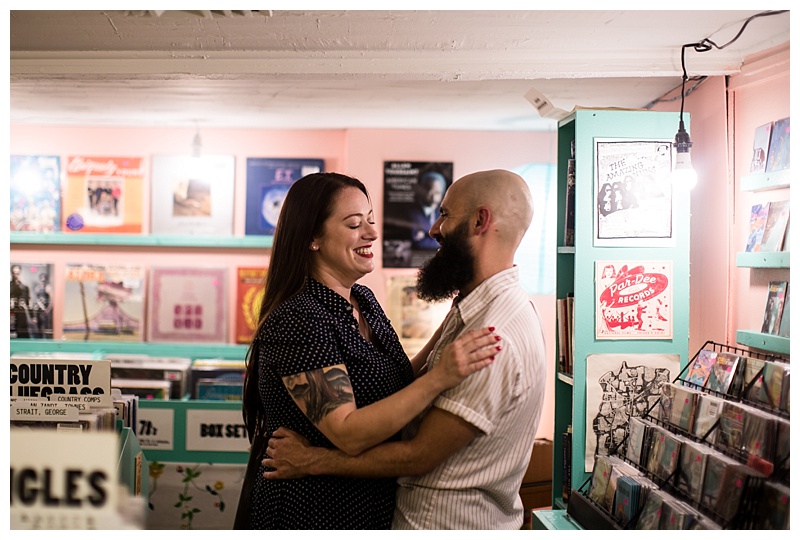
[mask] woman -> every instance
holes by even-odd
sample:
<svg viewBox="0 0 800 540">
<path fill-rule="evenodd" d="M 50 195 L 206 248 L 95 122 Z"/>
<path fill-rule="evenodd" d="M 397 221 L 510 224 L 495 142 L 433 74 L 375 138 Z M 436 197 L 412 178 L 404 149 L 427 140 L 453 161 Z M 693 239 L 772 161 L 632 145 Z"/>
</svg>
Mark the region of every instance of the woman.
<svg viewBox="0 0 800 540">
<path fill-rule="evenodd" d="M 372 247 L 378 236 L 366 187 L 358 180 L 337 173 L 315 173 L 297 180 L 286 195 L 277 224 L 258 327 L 249 350 L 242 411 L 252 443 L 251 463 L 264 455 L 264 437 L 283 425 L 301 434 L 316 446 L 335 447 L 354 455 L 386 439 L 399 437 L 399 431 L 443 390 L 455 386 L 469 374 L 490 364 L 499 339 L 488 329 L 478 330 L 451 344 L 444 352 L 439 366 L 426 373 L 424 363 L 441 329 L 411 362 L 404 353 L 397 336 L 370 289 L 355 282 L 374 269 Z M 244 487 L 240 504 L 250 504 L 249 527 L 259 529 L 379 529 L 391 526 L 396 483 L 393 478 L 362 479 L 321 476 L 279 481 L 263 479 L 260 468 L 254 471 L 249 466 L 247 481 L 254 483 L 252 495 Z"/>
</svg>

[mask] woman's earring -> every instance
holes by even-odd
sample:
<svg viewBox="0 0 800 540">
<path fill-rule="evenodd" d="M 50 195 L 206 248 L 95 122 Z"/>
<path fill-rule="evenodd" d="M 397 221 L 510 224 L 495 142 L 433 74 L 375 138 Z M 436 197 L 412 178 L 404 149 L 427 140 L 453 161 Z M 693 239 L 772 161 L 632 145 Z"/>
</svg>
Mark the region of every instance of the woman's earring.
<svg viewBox="0 0 800 540">
<path fill-rule="evenodd" d="M 316 251 L 320 248 L 317 245 L 313 244 L 310 247 L 310 248 L 312 251 Z"/>
</svg>

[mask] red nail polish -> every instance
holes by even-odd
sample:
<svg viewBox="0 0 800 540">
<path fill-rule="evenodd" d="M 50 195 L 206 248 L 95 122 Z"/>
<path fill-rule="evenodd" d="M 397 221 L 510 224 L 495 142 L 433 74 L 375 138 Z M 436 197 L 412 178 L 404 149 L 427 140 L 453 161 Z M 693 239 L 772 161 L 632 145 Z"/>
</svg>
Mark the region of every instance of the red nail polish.
<svg viewBox="0 0 800 540">
<path fill-rule="evenodd" d="M 493 332 L 495 329 L 495 327 L 491 326 L 487 328 L 490 330 L 488 331 Z"/>
<path fill-rule="evenodd" d="M 495 340 L 498 341 L 502 340 L 501 339 L 501 337 L 499 336 L 495 336 Z"/>
<path fill-rule="evenodd" d="M 496 350 L 498 351 L 502 350 L 502 347 L 498 345 L 497 347 L 496 345 Z"/>
</svg>

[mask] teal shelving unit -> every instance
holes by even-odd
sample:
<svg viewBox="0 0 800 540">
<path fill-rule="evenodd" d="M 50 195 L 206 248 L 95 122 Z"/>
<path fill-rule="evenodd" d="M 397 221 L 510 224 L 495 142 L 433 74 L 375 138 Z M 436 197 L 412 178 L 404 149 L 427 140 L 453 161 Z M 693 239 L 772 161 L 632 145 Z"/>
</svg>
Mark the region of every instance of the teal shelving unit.
<svg viewBox="0 0 800 540">
<path fill-rule="evenodd" d="M 591 474 L 585 467 L 586 430 L 587 400 L 586 357 L 591 354 L 678 354 L 683 368 L 689 361 L 689 238 L 690 201 L 688 192 L 673 191 L 673 243 L 667 246 L 649 247 L 603 247 L 594 245 L 595 226 L 594 221 L 596 200 L 594 147 L 596 138 L 628 140 L 673 140 L 679 124 L 679 115 L 675 113 L 642 111 L 578 110 L 560 121 L 558 127 L 558 193 L 556 279 L 556 297 L 561 299 L 574 294 L 574 346 L 572 375 L 557 373 L 555 383 L 553 490 L 553 510 L 558 511 L 566 508 L 561 496 L 565 481 L 562 464 L 564 453 L 562 434 L 572 425 L 572 433 L 569 489 L 579 489 Z M 637 339 L 595 340 L 595 262 L 600 260 L 615 261 L 653 261 L 668 260 L 672 262 L 672 339 Z M 575 246 L 564 246 L 564 226 L 567 189 L 567 161 L 570 157 L 573 140 L 575 165 Z M 689 115 L 684 113 L 684 124 L 689 128 Z"/>
</svg>

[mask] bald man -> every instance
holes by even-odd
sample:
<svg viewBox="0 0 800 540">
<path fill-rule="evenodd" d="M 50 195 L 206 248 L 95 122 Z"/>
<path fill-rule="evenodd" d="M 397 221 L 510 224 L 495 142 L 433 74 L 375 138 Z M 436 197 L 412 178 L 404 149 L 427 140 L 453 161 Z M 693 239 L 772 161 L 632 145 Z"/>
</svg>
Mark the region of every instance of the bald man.
<svg viewBox="0 0 800 540">
<path fill-rule="evenodd" d="M 417 293 L 431 302 L 456 297 L 442 327 L 440 337 L 428 359 L 429 368 L 437 363 L 442 349 L 464 331 L 493 325 L 503 344 L 491 366 L 467 378 L 460 385 L 441 394 L 428 409 L 406 428 L 402 441 L 381 444 L 355 457 L 335 450 L 310 447 L 302 438 L 282 427 L 273 434 L 263 465 L 277 470 L 263 474 L 268 479 L 292 478 L 309 474 L 369 477 L 399 476 L 396 506 L 392 529 L 520 529 L 524 511 L 518 492 L 529 461 L 543 403 L 545 379 L 545 343 L 539 316 L 519 282 L 519 272 L 513 257 L 532 219 L 533 207 L 530 191 L 521 177 L 506 170 L 490 170 L 463 176 L 448 189 L 442 203 L 440 216 L 429 232 L 440 244 L 438 252 L 419 271 Z"/>
</svg>

